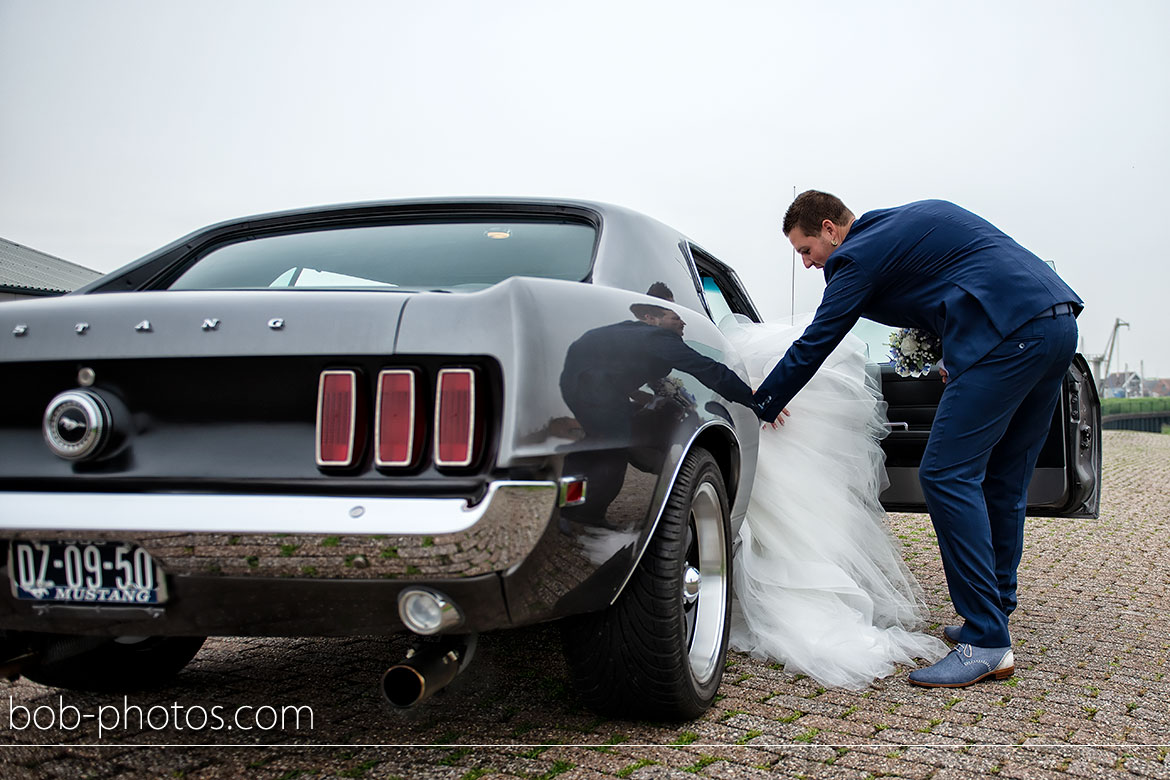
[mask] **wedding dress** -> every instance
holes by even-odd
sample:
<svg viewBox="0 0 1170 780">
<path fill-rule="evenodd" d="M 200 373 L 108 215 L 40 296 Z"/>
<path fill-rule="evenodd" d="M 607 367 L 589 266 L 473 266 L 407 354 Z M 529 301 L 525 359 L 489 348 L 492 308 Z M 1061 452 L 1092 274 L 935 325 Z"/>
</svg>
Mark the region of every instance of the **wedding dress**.
<svg viewBox="0 0 1170 780">
<path fill-rule="evenodd" d="M 865 343 L 850 334 L 788 405 L 791 415 L 779 429 L 762 428 L 755 481 L 734 562 L 734 581 L 737 604 L 733 613 L 731 645 L 736 649 L 783 663 L 788 672 L 806 674 L 826 686 L 859 689 L 894 672 L 897 664 L 916 666 L 915 657 L 935 661 L 949 650 L 939 639 L 917 631 L 926 612 L 921 590 L 902 559 L 877 497 L 887 483 L 879 439 L 885 435 L 885 406 L 876 382 L 866 374 Z M 760 324 L 729 318 L 720 325 L 745 362 L 752 387 L 757 387 L 803 330 L 805 325 Z"/>
</svg>

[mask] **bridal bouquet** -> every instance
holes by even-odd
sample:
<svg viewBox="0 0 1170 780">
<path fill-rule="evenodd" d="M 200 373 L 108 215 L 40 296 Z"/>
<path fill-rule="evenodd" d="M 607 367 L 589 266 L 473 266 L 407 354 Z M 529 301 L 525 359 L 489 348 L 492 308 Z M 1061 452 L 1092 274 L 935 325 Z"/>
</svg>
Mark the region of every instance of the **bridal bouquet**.
<svg viewBox="0 0 1170 780">
<path fill-rule="evenodd" d="M 650 384 L 655 396 L 647 408 L 655 409 L 667 402 L 675 404 L 684 414 L 696 408 L 696 399 L 685 387 L 682 381 L 676 377 L 666 377 Z"/>
<path fill-rule="evenodd" d="M 901 328 L 891 334 L 889 341 L 891 347 L 890 352 L 896 373 L 901 376 L 917 377 L 928 373 L 931 367 L 941 359 L 941 340 L 931 332 L 915 328 Z"/>
</svg>

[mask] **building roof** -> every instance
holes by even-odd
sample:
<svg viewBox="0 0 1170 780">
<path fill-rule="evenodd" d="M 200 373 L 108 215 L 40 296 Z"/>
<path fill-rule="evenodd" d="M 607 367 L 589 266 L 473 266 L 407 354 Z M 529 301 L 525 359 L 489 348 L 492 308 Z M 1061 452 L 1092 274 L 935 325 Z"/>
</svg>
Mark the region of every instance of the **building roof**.
<svg viewBox="0 0 1170 780">
<path fill-rule="evenodd" d="M 1140 381 L 1141 378 L 1137 372 L 1127 370 L 1120 372 L 1112 372 L 1106 378 L 1104 383 L 1106 387 L 1121 387 L 1128 383 L 1133 382 Z"/>
<path fill-rule="evenodd" d="M 1155 379 L 1147 379 L 1142 391 L 1154 396 L 1160 396 L 1158 397 L 1170 396 L 1170 379 L 1162 378 Z"/>
<path fill-rule="evenodd" d="M 57 294 L 71 291 L 101 276 L 99 272 L 4 239 L 0 237 L 0 290 L 34 295 L 39 294 Z"/>
</svg>

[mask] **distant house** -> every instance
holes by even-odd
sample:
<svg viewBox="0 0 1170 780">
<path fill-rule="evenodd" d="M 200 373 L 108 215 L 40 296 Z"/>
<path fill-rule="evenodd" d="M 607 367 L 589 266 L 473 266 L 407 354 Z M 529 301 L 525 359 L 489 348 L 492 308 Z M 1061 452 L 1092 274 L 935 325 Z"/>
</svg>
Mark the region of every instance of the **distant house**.
<svg viewBox="0 0 1170 780">
<path fill-rule="evenodd" d="M 1142 389 L 1142 379 L 1138 373 L 1130 371 L 1112 372 L 1104 381 L 1102 397 L 1140 397 Z"/>
<path fill-rule="evenodd" d="M 1170 379 L 1164 378 L 1146 378 L 1143 383 L 1143 394 L 1152 397 L 1165 397 L 1170 396 Z"/>
<path fill-rule="evenodd" d="M 1170 379 L 1160 378 L 1141 377 L 1138 373 L 1129 371 L 1111 373 L 1106 379 L 1102 391 L 1103 397 L 1165 397 L 1170 396 Z"/>
<path fill-rule="evenodd" d="M 1142 377 L 1136 372 L 1130 371 L 1112 372 L 1105 380 L 1101 389 L 1102 397 L 1128 398 L 1145 397 L 1170 397 L 1170 378 Z"/>
<path fill-rule="evenodd" d="M 73 290 L 101 276 L 99 272 L 4 239 L 0 237 L 0 302 L 38 297 L 60 295 Z"/>
</svg>

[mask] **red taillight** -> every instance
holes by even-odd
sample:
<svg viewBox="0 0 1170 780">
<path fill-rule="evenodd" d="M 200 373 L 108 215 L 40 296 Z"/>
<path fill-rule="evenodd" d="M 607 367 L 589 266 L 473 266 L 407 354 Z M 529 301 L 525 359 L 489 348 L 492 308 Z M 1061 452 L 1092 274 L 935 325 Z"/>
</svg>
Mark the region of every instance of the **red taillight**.
<svg viewBox="0 0 1170 780">
<path fill-rule="evenodd" d="M 317 437 L 316 460 L 319 466 L 350 466 L 355 460 L 355 438 L 357 406 L 356 372 L 344 370 L 328 370 L 320 374 L 317 416 Z"/>
<path fill-rule="evenodd" d="M 440 369 L 437 384 L 435 416 L 435 463 L 439 466 L 469 466 L 474 459 L 475 419 L 475 374 L 470 368 Z"/>
<path fill-rule="evenodd" d="M 416 415 L 415 373 L 408 369 L 382 370 L 379 375 L 375 430 L 375 451 L 376 465 L 383 467 L 400 467 L 413 465 L 415 458 Z"/>
</svg>

